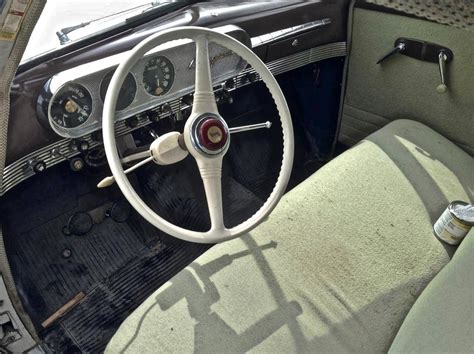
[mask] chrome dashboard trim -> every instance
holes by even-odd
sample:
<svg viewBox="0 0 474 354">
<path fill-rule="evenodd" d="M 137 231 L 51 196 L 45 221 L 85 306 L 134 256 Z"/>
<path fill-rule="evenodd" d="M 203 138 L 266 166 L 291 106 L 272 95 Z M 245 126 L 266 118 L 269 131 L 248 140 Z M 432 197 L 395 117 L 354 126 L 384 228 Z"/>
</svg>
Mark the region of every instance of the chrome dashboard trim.
<svg viewBox="0 0 474 354">
<path fill-rule="evenodd" d="M 23 181 L 35 174 L 31 168 L 31 161 L 44 161 L 48 168 L 58 164 L 80 154 L 81 153 L 70 146 L 75 139 L 64 138 L 54 143 L 44 147 L 19 159 L 5 167 L 3 174 L 3 179 L 0 192 L 0 196 L 4 194 Z M 345 56 L 346 54 L 346 42 L 337 42 L 316 47 L 267 63 L 268 67 L 274 76 L 306 65 L 315 62 L 331 58 Z M 137 126 L 133 128 L 128 127 L 124 120 L 116 122 L 116 136 L 122 136 L 151 123 L 147 116 L 139 113 Z M 168 103 L 172 109 L 165 113 L 160 113 L 160 117 L 164 118 L 175 112 L 189 108 L 189 106 L 181 102 L 181 97 L 172 99 L 162 103 Z M 235 77 L 235 88 L 228 91 L 243 87 L 252 83 L 245 79 L 247 75 L 255 72 L 252 68 L 248 68 Z M 93 132 L 79 138 L 88 142 L 91 149 L 103 144 L 92 139 Z M 159 111 L 160 107 L 156 107 L 153 111 Z M 261 80 L 257 73 L 256 80 Z"/>
<path fill-rule="evenodd" d="M 332 20 L 329 18 L 324 18 L 324 19 L 313 21 L 292 27 L 286 28 L 269 33 L 259 36 L 251 38 L 251 42 L 253 47 L 265 44 L 271 42 L 275 40 L 283 40 L 313 29 L 331 24 Z"/>
</svg>

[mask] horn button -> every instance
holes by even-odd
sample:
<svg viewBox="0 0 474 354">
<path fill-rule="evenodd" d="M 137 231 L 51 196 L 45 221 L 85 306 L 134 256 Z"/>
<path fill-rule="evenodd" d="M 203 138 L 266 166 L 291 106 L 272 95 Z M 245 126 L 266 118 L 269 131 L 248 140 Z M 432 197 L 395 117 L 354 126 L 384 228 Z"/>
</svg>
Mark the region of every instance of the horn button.
<svg viewBox="0 0 474 354">
<path fill-rule="evenodd" d="M 216 117 L 209 116 L 199 121 L 195 128 L 195 135 L 197 142 L 198 147 L 205 153 L 213 154 L 217 154 L 222 151 L 225 147 L 228 141 L 229 135 L 228 129 L 225 123 L 220 119 Z"/>
</svg>

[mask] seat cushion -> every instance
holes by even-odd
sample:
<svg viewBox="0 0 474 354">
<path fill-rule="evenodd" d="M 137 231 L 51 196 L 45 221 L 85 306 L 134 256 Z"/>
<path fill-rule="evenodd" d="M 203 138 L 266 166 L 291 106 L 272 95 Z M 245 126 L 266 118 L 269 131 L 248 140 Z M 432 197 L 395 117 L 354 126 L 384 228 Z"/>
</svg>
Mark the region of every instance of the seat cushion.
<svg viewBox="0 0 474 354">
<path fill-rule="evenodd" d="M 474 353 L 474 278 L 472 274 L 474 267 L 474 228 L 460 246 L 453 258 L 428 285 L 409 312 L 398 333 L 390 349 L 390 353 Z"/>
<path fill-rule="evenodd" d="M 315 350 L 323 352 L 386 352 L 414 301 L 429 282 L 449 260 L 454 249 L 440 242 L 433 234 L 432 225 L 451 200 L 472 200 L 474 187 L 472 176 L 473 158 L 440 135 L 422 124 L 400 119 L 388 125 L 329 163 L 286 195 L 268 219 L 249 234 L 213 247 L 158 290 L 127 318 L 109 344 L 107 351 L 150 352 L 158 350 L 165 352 L 282 352 Z"/>
</svg>

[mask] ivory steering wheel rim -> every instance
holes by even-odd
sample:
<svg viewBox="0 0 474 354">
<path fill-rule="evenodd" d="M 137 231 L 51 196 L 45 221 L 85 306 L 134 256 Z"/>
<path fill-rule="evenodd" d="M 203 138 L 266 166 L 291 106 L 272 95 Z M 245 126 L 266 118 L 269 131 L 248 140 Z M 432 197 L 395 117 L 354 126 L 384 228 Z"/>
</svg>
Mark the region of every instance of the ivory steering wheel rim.
<svg viewBox="0 0 474 354">
<path fill-rule="evenodd" d="M 159 32 L 145 39 L 133 48 L 115 71 L 110 83 L 104 103 L 102 123 L 104 147 L 109 165 L 116 182 L 125 197 L 136 211 L 155 227 L 172 236 L 187 241 L 201 243 L 216 243 L 235 238 L 250 231 L 263 221 L 276 206 L 286 189 L 292 170 L 294 147 L 293 129 L 289 109 L 284 96 L 276 80 L 264 63 L 246 46 L 230 36 L 206 28 L 189 26 L 173 28 Z M 196 160 L 203 180 L 211 221 L 211 229 L 205 232 L 194 231 L 177 226 L 159 216 L 144 202 L 131 185 L 123 170 L 115 139 L 115 109 L 120 89 L 129 71 L 147 52 L 159 45 L 178 39 L 192 39 L 196 44 L 196 78 L 193 111 L 187 121 L 183 133 L 186 146 L 189 152 Z M 223 222 L 221 173 L 222 159 L 228 148 L 230 141 L 230 135 L 223 150 L 215 155 L 206 155 L 193 144 L 193 123 L 207 114 L 218 114 L 214 99 L 214 95 L 210 78 L 210 67 L 207 49 L 210 41 L 234 52 L 252 66 L 262 79 L 274 100 L 280 117 L 283 139 L 282 162 L 279 175 L 272 192 L 261 208 L 252 216 L 240 224 L 229 229 L 224 226 Z M 211 183 L 219 181 L 218 188 Z M 220 211 L 218 200 L 213 199 L 220 196 Z M 202 58 L 207 58 L 207 68 L 205 62 Z M 218 218 L 222 218 L 222 224 Z"/>
</svg>

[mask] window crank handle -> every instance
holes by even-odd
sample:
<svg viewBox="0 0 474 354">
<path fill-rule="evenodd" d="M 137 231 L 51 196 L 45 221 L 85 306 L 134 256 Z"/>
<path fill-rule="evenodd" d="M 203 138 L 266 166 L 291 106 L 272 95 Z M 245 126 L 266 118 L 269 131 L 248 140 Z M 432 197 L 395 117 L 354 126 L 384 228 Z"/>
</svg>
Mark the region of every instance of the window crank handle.
<svg viewBox="0 0 474 354">
<path fill-rule="evenodd" d="M 436 88 L 437 92 L 441 94 L 446 92 L 447 91 L 446 78 L 446 63 L 448 59 L 448 57 L 444 50 L 439 51 L 438 59 L 441 83 Z"/>
</svg>

